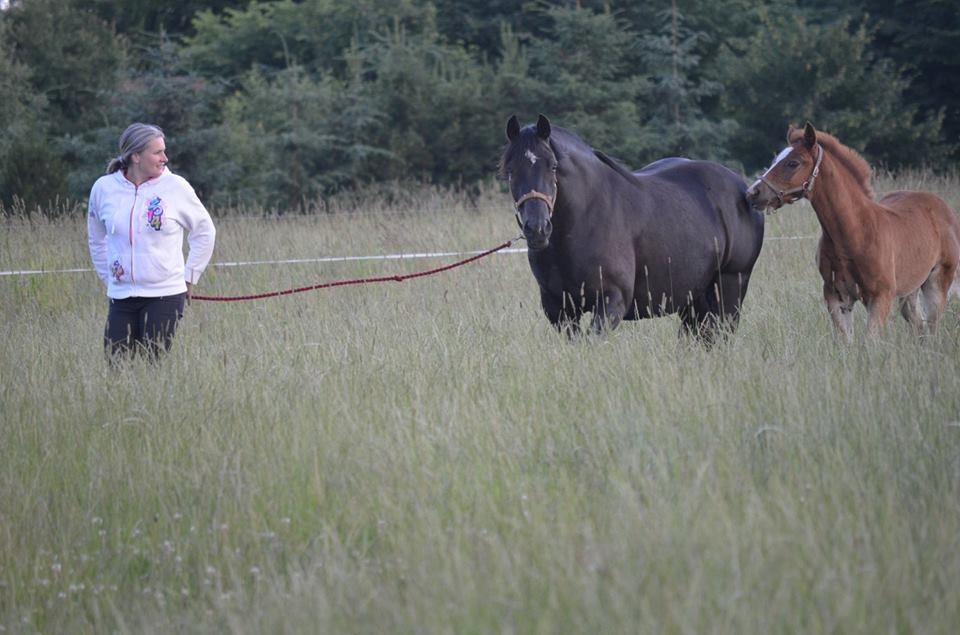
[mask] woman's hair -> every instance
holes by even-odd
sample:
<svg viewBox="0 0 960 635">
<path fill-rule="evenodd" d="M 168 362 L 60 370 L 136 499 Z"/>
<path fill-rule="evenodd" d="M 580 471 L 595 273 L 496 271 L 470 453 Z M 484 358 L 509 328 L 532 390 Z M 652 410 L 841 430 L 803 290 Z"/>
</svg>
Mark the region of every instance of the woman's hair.
<svg viewBox="0 0 960 635">
<path fill-rule="evenodd" d="M 139 123 L 133 123 L 122 133 L 119 139 L 119 154 L 108 162 L 106 170 L 107 175 L 126 168 L 130 165 L 130 155 L 143 152 L 152 140 L 159 137 L 163 139 L 164 133 L 160 128 L 154 125 Z"/>
</svg>

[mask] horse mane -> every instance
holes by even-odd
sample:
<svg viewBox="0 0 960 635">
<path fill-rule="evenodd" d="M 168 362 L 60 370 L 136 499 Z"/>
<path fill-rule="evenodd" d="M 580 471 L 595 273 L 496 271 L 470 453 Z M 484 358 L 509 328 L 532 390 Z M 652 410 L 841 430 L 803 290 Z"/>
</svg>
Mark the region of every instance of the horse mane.
<svg viewBox="0 0 960 635">
<path fill-rule="evenodd" d="M 849 172 L 856 184 L 860 186 L 866 196 L 871 199 L 875 198 L 871 183 L 872 170 L 866 160 L 857 152 L 851 148 L 844 145 L 832 135 L 821 131 L 817 130 L 816 135 L 817 142 L 821 144 L 825 151 L 835 158 L 839 164 Z M 792 144 L 802 139 L 804 134 L 804 128 L 795 128 L 790 132 L 789 141 Z"/>
<path fill-rule="evenodd" d="M 612 169 L 627 180 L 635 185 L 639 185 L 639 180 L 636 175 L 625 166 L 617 160 L 607 155 L 599 150 L 594 150 L 595 156 L 603 163 Z"/>
<path fill-rule="evenodd" d="M 549 137 L 549 145 L 558 161 L 562 161 L 564 157 L 576 153 L 581 153 L 594 156 L 610 168 L 631 182 L 637 183 L 636 176 L 627 168 L 618 161 L 610 157 L 601 151 L 596 150 L 576 134 L 564 128 L 554 126 Z M 506 178 L 506 166 L 516 155 L 524 153 L 528 150 L 534 150 L 538 144 L 543 142 L 534 134 L 522 134 L 513 142 L 508 144 L 504 151 L 498 164 L 497 174 L 502 180 Z"/>
</svg>

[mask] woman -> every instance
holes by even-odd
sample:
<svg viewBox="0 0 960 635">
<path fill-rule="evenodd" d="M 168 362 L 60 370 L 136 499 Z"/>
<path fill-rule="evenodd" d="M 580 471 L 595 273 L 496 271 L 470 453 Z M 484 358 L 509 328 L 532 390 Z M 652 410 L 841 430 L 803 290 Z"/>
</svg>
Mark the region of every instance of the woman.
<svg viewBox="0 0 960 635">
<path fill-rule="evenodd" d="M 110 358 L 143 348 L 153 357 L 169 349 L 178 321 L 182 317 L 185 300 L 210 260 L 215 242 L 215 229 L 209 214 L 188 182 L 168 170 L 164 134 L 158 127 L 134 122 L 119 138 L 119 155 L 108 163 L 106 173 L 95 182 L 90 194 L 88 210 L 88 242 L 95 270 L 106 286 L 109 306 L 104 338 L 106 352 Z M 188 231 L 189 253 L 185 263 L 182 248 L 184 230 Z"/>
</svg>

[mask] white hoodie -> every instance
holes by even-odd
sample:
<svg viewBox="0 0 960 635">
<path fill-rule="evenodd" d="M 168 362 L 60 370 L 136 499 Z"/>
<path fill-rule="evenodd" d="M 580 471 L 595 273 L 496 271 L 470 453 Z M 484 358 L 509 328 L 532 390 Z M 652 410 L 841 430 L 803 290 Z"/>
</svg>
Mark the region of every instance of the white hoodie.
<svg viewBox="0 0 960 635">
<path fill-rule="evenodd" d="M 107 296 L 116 300 L 131 297 L 154 297 L 175 295 L 186 291 L 186 282 L 196 283 L 210 260 L 215 242 L 215 229 L 209 214 L 187 181 L 165 168 L 160 176 L 136 186 L 119 171 L 99 177 L 91 190 L 88 207 L 88 237 L 90 253 L 96 272 L 107 288 Z M 188 231 L 189 254 L 185 264 L 183 256 L 183 229 Z"/>
</svg>

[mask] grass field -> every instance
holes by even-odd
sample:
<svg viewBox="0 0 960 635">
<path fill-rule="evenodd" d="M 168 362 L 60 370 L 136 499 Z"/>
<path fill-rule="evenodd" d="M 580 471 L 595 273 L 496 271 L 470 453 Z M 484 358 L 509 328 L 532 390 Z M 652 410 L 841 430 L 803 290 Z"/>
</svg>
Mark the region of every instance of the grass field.
<svg viewBox="0 0 960 635">
<path fill-rule="evenodd" d="M 879 341 L 863 342 L 865 311 L 857 309 L 858 342 L 846 347 L 832 337 L 813 260 L 816 240 L 819 229 L 805 202 L 771 217 L 738 334 L 709 352 L 678 337 L 676 318 L 628 323 L 607 336 L 568 341 L 548 328 L 524 255 L 498 255 L 439 276 L 414 281 L 330 290 L 246 303 L 192 303 L 170 354 L 157 365 L 138 361 L 113 370 L 104 362 L 101 337 L 107 302 L 93 273 L 0 278 L 0 632 L 36 632 L 601 633 L 956 632 L 960 616 L 960 307 L 955 299 L 937 337 L 920 342 L 897 315 Z M 507 196 L 492 189 L 470 206 L 459 196 L 435 191 L 391 204 L 376 200 L 346 202 L 322 215 L 219 219 L 216 261 L 479 249 L 499 244 L 516 233 Z M 414 271 L 451 260 L 210 268 L 197 291 L 209 294 L 253 293 L 355 276 Z M 0 229 L 0 269 L 88 267 L 84 220 L 76 217 L 55 221 L 7 220 Z M 877 191 L 916 186 L 935 191 L 960 209 L 960 181 L 915 174 L 879 179 Z"/>
</svg>

